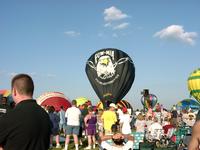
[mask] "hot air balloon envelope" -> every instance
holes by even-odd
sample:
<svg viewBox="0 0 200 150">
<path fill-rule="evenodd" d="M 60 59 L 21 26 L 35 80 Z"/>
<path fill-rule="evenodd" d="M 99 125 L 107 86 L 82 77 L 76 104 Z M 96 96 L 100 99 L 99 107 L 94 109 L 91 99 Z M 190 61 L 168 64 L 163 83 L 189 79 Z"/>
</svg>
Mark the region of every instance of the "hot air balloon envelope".
<svg viewBox="0 0 200 150">
<path fill-rule="evenodd" d="M 0 94 L 4 97 L 6 97 L 10 95 L 11 94 L 10 90 L 8 90 L 2 89 L 4 90 L 0 90 Z"/>
<path fill-rule="evenodd" d="M 2 89 L 4 90 L 0 90 L 0 97 L 7 97 L 7 101 L 8 103 L 12 103 L 13 101 L 12 95 L 10 90 Z"/>
<path fill-rule="evenodd" d="M 131 105 L 128 101 L 124 100 L 119 100 L 121 101 L 118 101 L 116 105 L 118 105 L 116 106 L 122 110 L 123 108 L 127 108 L 127 110 L 130 110 L 130 115 L 133 115 L 133 109 Z M 101 101 L 99 101 L 96 106 L 97 109 L 103 109 L 103 105 Z"/>
<path fill-rule="evenodd" d="M 65 95 L 59 92 L 48 92 L 46 93 L 45 93 L 38 98 L 37 99 L 37 103 L 42 106 L 54 106 L 55 110 L 58 111 L 59 111 L 61 106 L 63 106 L 64 110 L 65 110 L 70 107 L 71 107 L 71 102 L 70 104 L 69 99 L 64 96 Z"/>
<path fill-rule="evenodd" d="M 185 99 L 183 100 L 179 102 L 178 102 L 176 106 L 182 109 L 189 109 L 187 108 L 195 109 L 199 109 L 200 107 L 200 103 L 195 100 L 191 99 Z"/>
<path fill-rule="evenodd" d="M 86 98 L 84 97 L 79 97 L 75 99 L 77 103 L 78 108 L 79 106 L 87 103 L 88 102 L 90 101 Z"/>
<path fill-rule="evenodd" d="M 143 95 L 141 98 L 141 102 L 146 109 L 152 108 L 153 109 L 157 102 L 157 97 L 153 94 L 149 94 L 149 95 L 145 97 Z"/>
<path fill-rule="evenodd" d="M 200 102 L 200 68 L 196 70 L 192 73 L 191 74 L 189 78 L 188 79 L 188 88 L 190 92 L 190 95 L 194 97 L 196 100 Z"/>
<path fill-rule="evenodd" d="M 130 89 L 134 80 L 135 76 L 135 68 L 132 60 L 127 54 L 120 50 L 111 48 L 106 48 L 108 49 L 102 49 L 94 53 L 88 60 L 86 66 L 86 73 L 90 82 L 92 86 L 99 98 L 103 103 L 104 107 L 106 106 L 106 102 L 111 103 L 115 103 L 115 104 L 125 96 Z"/>
</svg>

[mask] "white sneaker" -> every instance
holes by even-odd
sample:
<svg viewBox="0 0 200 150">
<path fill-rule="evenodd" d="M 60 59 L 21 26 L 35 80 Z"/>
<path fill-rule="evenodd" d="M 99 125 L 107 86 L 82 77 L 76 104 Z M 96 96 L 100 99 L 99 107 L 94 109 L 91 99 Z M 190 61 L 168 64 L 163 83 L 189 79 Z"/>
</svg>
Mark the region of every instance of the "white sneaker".
<svg viewBox="0 0 200 150">
<path fill-rule="evenodd" d="M 95 143 L 94 145 L 93 143 L 93 149 L 97 148 L 96 147 Z"/>
<path fill-rule="evenodd" d="M 90 150 L 91 148 L 91 146 L 89 146 L 84 149 L 86 150 Z"/>
<path fill-rule="evenodd" d="M 68 150 L 68 145 L 65 145 L 63 149 L 61 150 Z"/>
<path fill-rule="evenodd" d="M 58 144 L 57 143 L 56 148 L 61 148 L 61 146 L 62 145 Z"/>
</svg>

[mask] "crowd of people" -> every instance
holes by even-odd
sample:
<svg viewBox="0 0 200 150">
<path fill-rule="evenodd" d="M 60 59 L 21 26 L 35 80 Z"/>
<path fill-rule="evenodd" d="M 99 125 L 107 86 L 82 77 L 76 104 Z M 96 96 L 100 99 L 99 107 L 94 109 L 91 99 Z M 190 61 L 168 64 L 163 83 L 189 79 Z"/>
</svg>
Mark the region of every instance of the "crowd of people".
<svg viewBox="0 0 200 150">
<path fill-rule="evenodd" d="M 170 110 L 163 109 L 159 103 L 157 105 L 155 110 L 149 109 L 144 112 L 144 110 L 137 110 L 130 113 L 126 107 L 118 108 L 114 103 L 110 103 L 109 107 L 105 110 L 101 109 L 97 109 L 89 105 L 84 105 L 81 107 L 76 107 L 76 100 L 72 100 L 72 107 L 68 108 L 66 112 L 62 109 L 58 112 L 54 113 L 61 118 L 56 120 L 57 119 L 51 120 L 57 123 L 56 128 L 57 126 L 57 135 L 62 131 L 66 138 L 65 143 L 64 150 L 67 150 L 70 140 L 70 136 L 73 136 L 74 141 L 76 150 L 78 149 L 78 145 L 82 145 L 82 141 L 86 136 L 88 145 L 85 149 L 91 149 L 96 147 L 96 144 L 101 147 L 104 148 L 108 147 L 108 145 L 122 148 L 127 146 L 125 143 L 128 142 L 128 146 L 132 149 L 134 142 L 127 141 L 131 139 L 132 136 L 132 141 L 134 141 L 133 132 L 144 133 L 145 137 L 143 137 L 151 142 L 154 140 L 160 140 L 164 136 L 171 140 L 172 142 L 176 143 L 177 139 L 175 133 L 181 128 L 187 128 L 189 133 L 186 134 L 191 134 L 191 129 L 194 124 L 196 120 L 196 115 L 192 109 L 177 110 L 175 106 Z M 111 137 L 116 134 L 115 133 L 123 135 L 123 141 L 126 141 L 126 142 L 118 145 L 113 142 L 108 142 Z M 60 147 L 59 138 L 56 138 L 56 148 Z M 116 126 L 117 131 L 112 130 L 113 126 Z M 48 113 L 48 105 L 45 109 L 46 109 Z M 107 139 L 107 142 L 104 140 Z"/>
<path fill-rule="evenodd" d="M 124 108 L 120 111 L 121 113 L 119 114 L 116 112 L 117 108 L 115 104 L 112 102 L 107 110 L 99 109 L 95 109 L 91 106 L 84 105 L 81 109 L 76 106 L 76 100 L 72 100 L 72 106 L 65 111 L 61 105 L 60 111 L 56 112 L 53 106 L 48 106 L 42 107 L 46 110 L 50 117 L 51 123 L 52 121 L 53 126 L 51 134 L 50 147 L 53 147 L 53 143 L 52 140 L 54 135 L 56 140 L 56 149 L 61 147 L 59 139 L 59 136 L 66 137 L 65 142 L 64 150 L 67 150 L 70 142 L 70 136 L 73 136 L 74 143 L 75 145 L 75 149 L 78 150 L 79 145 L 82 145 L 82 140 L 87 137 L 88 146 L 84 149 L 94 149 L 97 145 L 100 146 L 102 141 L 108 139 L 112 136 L 117 137 L 122 138 L 121 136 L 126 137 L 129 139 L 132 132 L 130 123 L 132 119 L 131 115 L 128 112 L 126 108 Z M 116 126 L 115 132 L 112 130 L 112 126 Z M 104 142 L 103 143 L 103 147 L 108 147 Z M 123 147 L 123 143 L 121 143 L 121 147 Z M 114 133 L 118 135 L 114 136 Z M 118 147 L 120 146 L 118 143 Z M 132 148 L 132 146 L 129 147 Z M 132 140 L 133 142 L 133 137 Z M 130 146 L 130 141 L 129 144 Z"/>
<path fill-rule="evenodd" d="M 11 83 L 12 91 L 12 95 L 15 105 L 9 106 L 5 97 L 1 98 L 0 111 L 0 149 L 9 150 L 36 150 L 34 149 L 46 150 L 54 146 L 57 148 L 61 148 L 60 139 L 61 135 L 65 139 L 64 150 L 69 149 L 70 139 L 72 135 L 76 150 L 83 144 L 83 140 L 86 136 L 88 145 L 83 149 L 93 149 L 97 146 L 102 149 L 108 150 L 112 149 L 116 150 L 123 149 L 127 150 L 132 149 L 135 141 L 134 140 L 133 132 L 144 133 L 144 138 L 152 142 L 152 140 L 160 140 L 163 136 L 167 136 L 171 141 L 176 142 L 176 136 L 175 132 L 181 127 L 186 127 L 191 129 L 196 120 L 196 115 L 192 109 L 181 110 L 177 110 L 175 106 L 170 110 L 166 110 L 158 103 L 154 110 L 150 108 L 145 111 L 144 109 L 135 111 L 129 110 L 125 107 L 119 108 L 114 103 L 110 103 L 106 109 L 95 109 L 92 106 L 84 105 L 81 108 L 77 106 L 76 100 L 72 100 L 72 106 L 65 111 L 64 107 L 62 105 L 59 112 L 52 106 L 47 106 L 43 107 L 39 106 L 33 98 L 34 84 L 32 79 L 29 75 L 23 74 L 19 74 L 14 77 Z M 53 139 L 55 139 L 56 145 L 54 145 Z"/>
</svg>

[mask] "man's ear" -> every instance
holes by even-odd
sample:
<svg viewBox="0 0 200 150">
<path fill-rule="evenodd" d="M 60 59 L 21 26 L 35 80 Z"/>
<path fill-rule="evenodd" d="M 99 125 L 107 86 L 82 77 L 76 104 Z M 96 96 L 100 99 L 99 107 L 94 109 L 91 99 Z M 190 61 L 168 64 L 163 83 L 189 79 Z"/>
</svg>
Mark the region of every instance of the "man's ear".
<svg viewBox="0 0 200 150">
<path fill-rule="evenodd" d="M 13 86 L 12 92 L 15 97 L 17 94 L 17 92 L 15 88 Z"/>
</svg>

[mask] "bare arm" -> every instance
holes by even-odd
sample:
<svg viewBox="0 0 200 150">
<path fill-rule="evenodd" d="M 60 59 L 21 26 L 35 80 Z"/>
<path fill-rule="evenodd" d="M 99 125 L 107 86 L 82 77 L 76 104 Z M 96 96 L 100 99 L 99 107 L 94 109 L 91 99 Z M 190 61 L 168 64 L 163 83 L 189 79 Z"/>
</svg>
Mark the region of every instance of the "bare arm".
<svg viewBox="0 0 200 150">
<path fill-rule="evenodd" d="M 129 141 L 134 141 L 134 137 L 130 135 L 124 135 L 124 139 L 125 138 Z"/>
<path fill-rule="evenodd" d="M 87 127 L 88 125 L 87 120 L 88 122 L 88 115 L 86 115 L 84 119 L 85 126 Z"/>
<path fill-rule="evenodd" d="M 199 150 L 199 146 L 200 142 L 199 144 L 200 134 L 200 121 L 197 121 L 194 125 L 192 129 L 192 136 L 188 146 L 188 150 Z"/>
<path fill-rule="evenodd" d="M 101 136 L 101 141 L 106 141 L 112 139 L 112 135 L 103 135 L 105 136 Z"/>
</svg>

